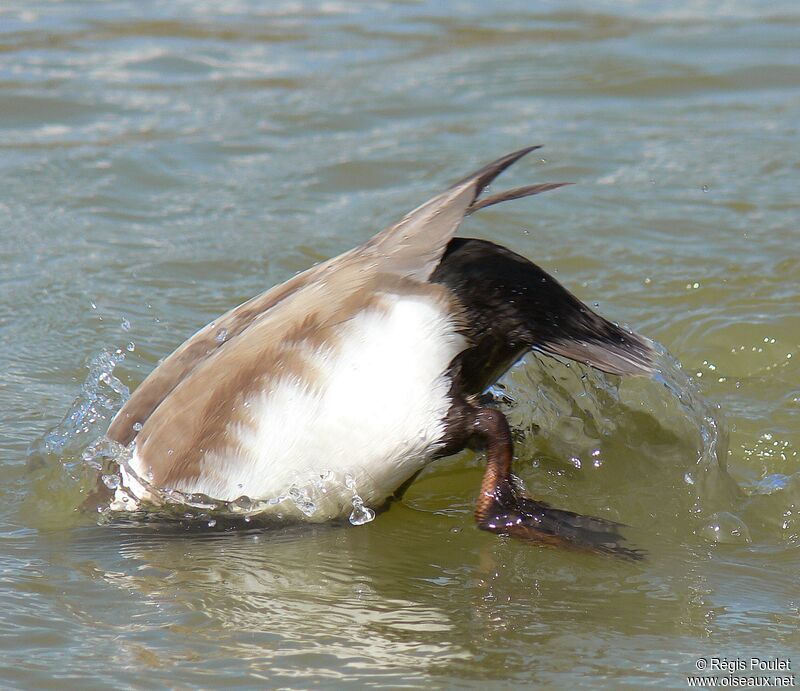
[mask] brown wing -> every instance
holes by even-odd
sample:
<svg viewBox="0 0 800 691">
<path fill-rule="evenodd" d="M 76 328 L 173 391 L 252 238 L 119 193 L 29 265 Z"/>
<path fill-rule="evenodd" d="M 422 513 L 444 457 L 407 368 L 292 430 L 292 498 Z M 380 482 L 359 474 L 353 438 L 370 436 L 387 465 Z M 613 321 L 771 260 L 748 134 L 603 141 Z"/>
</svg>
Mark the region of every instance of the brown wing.
<svg viewBox="0 0 800 691">
<path fill-rule="evenodd" d="M 182 380 L 199 364 L 224 345 L 230 342 L 246 330 L 258 316 L 266 312 L 301 288 L 314 280 L 314 275 L 325 266 L 321 264 L 259 295 L 231 310 L 193 335 L 161 363 L 135 391 L 113 420 L 107 432 L 108 437 L 127 446 L 137 434 L 134 425 L 143 425 L 154 411 L 177 385 Z M 221 332 L 226 334 L 224 339 L 216 338 Z"/>
</svg>

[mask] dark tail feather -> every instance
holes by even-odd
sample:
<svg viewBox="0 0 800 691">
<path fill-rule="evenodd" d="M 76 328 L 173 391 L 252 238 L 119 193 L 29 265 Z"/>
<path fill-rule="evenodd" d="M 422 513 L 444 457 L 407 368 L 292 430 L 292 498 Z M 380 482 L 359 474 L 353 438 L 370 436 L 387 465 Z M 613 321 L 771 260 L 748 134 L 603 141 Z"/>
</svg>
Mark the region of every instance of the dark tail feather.
<svg viewBox="0 0 800 691">
<path fill-rule="evenodd" d="M 474 200 L 464 213 L 469 215 L 483 208 L 496 204 L 538 194 L 571 184 L 566 182 L 552 183 L 544 183 L 520 187 L 490 196 L 482 200 L 478 199 L 484 190 L 505 170 L 527 154 L 543 147 L 540 145 L 534 145 L 511 153 L 487 165 L 453 185 L 451 189 L 455 188 L 468 182 L 473 181 L 475 192 Z"/>
<path fill-rule="evenodd" d="M 456 188 L 470 181 L 474 181 L 475 187 L 475 198 L 477 198 L 489 184 L 505 170 L 530 152 L 542 148 L 542 145 L 534 145 L 519 150 L 506 155 L 488 164 L 451 186 L 451 189 Z"/>
<path fill-rule="evenodd" d="M 481 209 L 500 203 L 538 194 L 565 186 L 574 184 L 569 182 L 559 182 L 557 183 L 544 183 L 516 188 L 487 197 L 481 200 L 476 200 L 466 211 L 467 216 Z"/>
</svg>

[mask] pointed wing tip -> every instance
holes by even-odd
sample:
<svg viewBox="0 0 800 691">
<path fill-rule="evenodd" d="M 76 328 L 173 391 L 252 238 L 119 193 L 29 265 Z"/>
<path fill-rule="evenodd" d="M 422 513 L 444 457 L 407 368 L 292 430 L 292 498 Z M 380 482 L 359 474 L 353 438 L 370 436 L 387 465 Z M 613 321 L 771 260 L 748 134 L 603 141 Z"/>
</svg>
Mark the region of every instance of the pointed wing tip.
<svg viewBox="0 0 800 691">
<path fill-rule="evenodd" d="M 507 154 L 504 158 L 508 157 L 512 157 L 515 161 L 533 151 L 539 149 L 543 148 L 544 145 L 530 145 L 532 146 L 525 147 L 514 152 Z"/>
<path fill-rule="evenodd" d="M 482 191 L 499 175 L 505 170 L 530 152 L 542 148 L 543 145 L 533 145 L 507 154 L 493 161 L 454 184 L 451 188 L 456 188 L 470 183 L 475 185 L 475 197 L 479 196 Z"/>
<path fill-rule="evenodd" d="M 487 197 L 483 199 L 474 201 L 466 211 L 467 216 L 477 211 L 490 206 L 504 202 L 535 195 L 569 185 L 576 184 L 571 182 L 557 182 L 553 183 L 543 183 L 516 188 Z"/>
<path fill-rule="evenodd" d="M 509 167 L 531 152 L 542 148 L 544 145 L 533 145 L 508 154 L 490 163 L 482 169 L 476 175 L 476 197 L 499 175 Z"/>
</svg>

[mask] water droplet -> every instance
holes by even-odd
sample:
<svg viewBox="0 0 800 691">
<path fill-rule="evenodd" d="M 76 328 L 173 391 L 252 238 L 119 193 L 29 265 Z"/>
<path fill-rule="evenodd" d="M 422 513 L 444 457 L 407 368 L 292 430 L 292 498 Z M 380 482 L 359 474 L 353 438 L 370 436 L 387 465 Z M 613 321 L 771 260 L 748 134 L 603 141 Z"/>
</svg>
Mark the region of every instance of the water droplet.
<svg viewBox="0 0 800 691">
<path fill-rule="evenodd" d="M 123 318 L 121 322 L 121 327 L 123 331 L 129 331 L 131 327 L 131 323 L 130 322 L 127 318 Z"/>
<path fill-rule="evenodd" d="M 217 521 L 214 519 L 210 519 L 207 524 L 209 528 L 212 528 L 216 526 L 217 525 Z"/>
<path fill-rule="evenodd" d="M 704 193 L 709 191 L 709 186 L 704 184 L 702 187 L 702 190 Z"/>
<path fill-rule="evenodd" d="M 710 542 L 729 544 L 737 544 L 750 543 L 751 539 L 748 526 L 737 516 L 731 513 L 723 511 L 713 514 L 707 522 L 699 531 L 700 535 Z"/>
<path fill-rule="evenodd" d="M 132 427 L 133 430 L 137 432 L 142 430 L 143 426 L 141 422 L 135 422 Z"/>
<path fill-rule="evenodd" d="M 289 497 L 303 514 L 310 517 L 316 512 L 316 506 L 309 495 L 308 492 L 297 487 L 294 486 L 289 489 Z"/>
<path fill-rule="evenodd" d="M 375 517 L 375 512 L 370 508 L 363 505 L 363 502 L 359 496 L 353 496 L 353 509 L 349 517 L 349 522 L 353 525 L 362 525 L 372 521 Z"/>
<path fill-rule="evenodd" d="M 227 339 L 228 333 L 227 329 L 221 327 L 217 332 L 215 339 L 217 343 L 222 344 Z"/>
<path fill-rule="evenodd" d="M 132 341 L 128 343 L 126 347 L 127 351 L 132 352 L 135 350 L 135 345 Z"/>
<path fill-rule="evenodd" d="M 229 507 L 235 512 L 239 512 L 248 513 L 252 511 L 254 507 L 252 502 L 249 497 L 243 495 L 234 500 L 235 501 L 230 502 Z"/>
<path fill-rule="evenodd" d="M 114 474 L 106 475 L 105 474 L 101 476 L 102 481 L 107 488 L 111 490 L 116 490 L 120 485 L 120 480 L 119 476 Z"/>
</svg>

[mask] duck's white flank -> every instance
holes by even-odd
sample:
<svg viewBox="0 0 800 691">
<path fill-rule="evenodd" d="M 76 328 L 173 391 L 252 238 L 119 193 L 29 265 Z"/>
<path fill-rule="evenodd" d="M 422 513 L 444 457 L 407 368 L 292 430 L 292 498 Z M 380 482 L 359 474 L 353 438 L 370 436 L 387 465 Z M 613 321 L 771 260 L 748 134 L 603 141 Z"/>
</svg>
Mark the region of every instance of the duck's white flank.
<svg viewBox="0 0 800 691">
<path fill-rule="evenodd" d="M 226 450 L 204 455 L 200 477 L 171 488 L 186 493 L 199 493 L 228 502 L 242 496 L 264 501 L 284 495 L 292 486 L 302 489 L 319 483 L 323 475 L 329 480 L 310 520 L 326 520 L 350 514 L 354 487 L 367 506 L 379 506 L 406 480 L 421 469 L 442 442 L 445 416 L 450 406 L 450 380 L 444 375 L 451 361 L 465 346 L 450 312 L 438 301 L 428 295 L 384 295 L 380 308 L 361 311 L 343 325 L 335 346 L 310 349 L 306 355 L 311 369 L 318 371 L 312 383 L 293 378 L 274 380 L 270 390 L 259 390 L 245 402 L 250 423 L 233 423 L 228 431 L 232 442 Z M 135 453 L 129 465 L 142 479 L 148 476 L 147 462 Z M 125 485 L 137 498 L 147 498 L 143 487 L 127 474 Z M 285 501 L 274 508 L 288 515 L 297 515 Z"/>
</svg>

